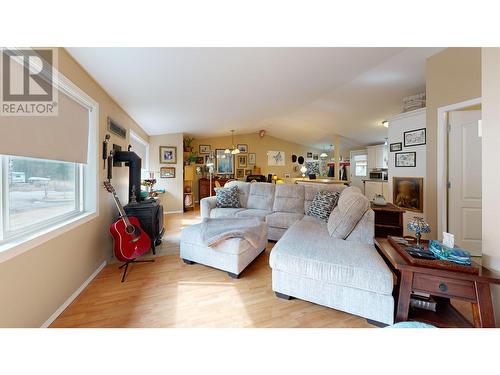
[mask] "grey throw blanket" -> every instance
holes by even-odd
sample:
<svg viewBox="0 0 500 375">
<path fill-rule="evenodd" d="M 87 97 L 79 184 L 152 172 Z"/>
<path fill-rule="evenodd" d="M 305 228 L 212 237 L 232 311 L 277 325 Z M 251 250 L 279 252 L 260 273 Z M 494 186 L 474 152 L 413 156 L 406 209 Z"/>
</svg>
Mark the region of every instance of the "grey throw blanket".
<svg viewBox="0 0 500 375">
<path fill-rule="evenodd" d="M 232 238 L 242 238 L 246 240 L 254 247 L 258 247 L 262 231 L 261 226 L 263 223 L 256 218 L 204 218 L 201 224 L 201 240 L 205 245 L 210 247 L 215 246 L 222 241 Z"/>
</svg>

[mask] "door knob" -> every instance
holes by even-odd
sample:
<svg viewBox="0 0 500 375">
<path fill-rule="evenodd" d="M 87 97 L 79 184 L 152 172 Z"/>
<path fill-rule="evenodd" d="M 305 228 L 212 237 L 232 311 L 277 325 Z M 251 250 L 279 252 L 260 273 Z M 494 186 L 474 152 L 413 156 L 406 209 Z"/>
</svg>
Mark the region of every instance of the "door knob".
<svg viewBox="0 0 500 375">
<path fill-rule="evenodd" d="M 440 283 L 439 286 L 439 290 L 443 292 L 446 292 L 447 290 L 448 289 L 446 284 L 444 283 Z"/>
</svg>

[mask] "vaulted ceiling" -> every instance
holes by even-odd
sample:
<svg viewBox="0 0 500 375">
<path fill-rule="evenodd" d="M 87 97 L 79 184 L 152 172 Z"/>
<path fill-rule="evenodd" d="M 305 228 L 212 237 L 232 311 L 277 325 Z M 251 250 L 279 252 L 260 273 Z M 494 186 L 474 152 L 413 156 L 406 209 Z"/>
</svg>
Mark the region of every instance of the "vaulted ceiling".
<svg viewBox="0 0 500 375">
<path fill-rule="evenodd" d="M 343 147 L 354 147 L 383 141 L 388 131 L 380 125 L 382 120 L 401 111 L 402 97 L 420 92 L 425 90 L 425 59 L 441 50 L 438 48 L 68 48 L 69 52 L 99 83 L 150 135 L 181 132 L 192 134 L 197 138 L 225 135 L 233 128 L 239 134 L 256 132 L 264 128 L 272 136 L 310 146 L 323 146 L 331 143 L 335 134 L 341 135 Z"/>
</svg>

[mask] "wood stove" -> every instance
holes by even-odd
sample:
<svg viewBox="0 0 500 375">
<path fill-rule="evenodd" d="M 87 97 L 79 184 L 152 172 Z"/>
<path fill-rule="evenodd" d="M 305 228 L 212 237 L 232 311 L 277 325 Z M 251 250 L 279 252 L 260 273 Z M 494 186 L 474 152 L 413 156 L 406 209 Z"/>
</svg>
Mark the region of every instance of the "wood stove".
<svg viewBox="0 0 500 375">
<path fill-rule="evenodd" d="M 161 243 L 161 239 L 164 233 L 163 222 L 163 207 L 157 199 L 152 199 L 141 200 L 140 191 L 141 160 L 133 151 L 115 151 L 112 156 L 114 162 L 125 162 L 125 165 L 129 167 L 129 202 L 124 208 L 127 215 L 137 217 L 143 230 L 148 234 L 151 240 L 153 254 L 156 254 L 155 249 Z M 112 163 L 108 161 L 108 179 L 112 179 Z"/>
</svg>

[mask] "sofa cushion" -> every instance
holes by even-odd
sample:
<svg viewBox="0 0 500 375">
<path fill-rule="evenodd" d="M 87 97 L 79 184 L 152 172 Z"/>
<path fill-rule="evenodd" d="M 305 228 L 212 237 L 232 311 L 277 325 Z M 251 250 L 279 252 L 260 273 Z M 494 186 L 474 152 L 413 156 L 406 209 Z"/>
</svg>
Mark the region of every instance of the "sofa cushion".
<svg viewBox="0 0 500 375">
<path fill-rule="evenodd" d="M 240 211 L 235 214 L 236 217 L 256 217 L 261 220 L 265 221 L 266 216 L 272 213 L 273 212 L 268 210 L 252 209 L 245 209 L 241 211 Z"/>
<path fill-rule="evenodd" d="M 303 214 L 304 212 L 304 186 L 297 184 L 280 184 L 275 186 L 275 193 L 274 200 L 273 211 L 278 212 L 298 213 Z"/>
<path fill-rule="evenodd" d="M 240 207 L 246 208 L 248 200 L 250 188 L 250 184 L 251 183 L 242 181 L 233 180 L 226 183 L 224 187 L 231 187 L 236 186 L 238 187 L 239 199 Z"/>
<path fill-rule="evenodd" d="M 256 183 L 251 183 L 250 188 L 249 195 L 247 203 L 247 208 L 251 209 L 255 209 L 272 211 L 274 199 L 275 184 L 267 183 L 262 183 L 258 182 Z"/>
<path fill-rule="evenodd" d="M 365 196 L 355 191 L 349 191 L 346 189 L 340 196 L 337 207 L 334 208 L 328 220 L 328 232 L 332 238 L 346 239 L 366 212 L 370 207 L 370 202 Z"/>
<path fill-rule="evenodd" d="M 308 212 L 307 211 L 314 198 L 319 191 L 330 191 L 342 193 L 346 188 L 346 186 L 341 184 L 319 185 L 316 183 L 301 183 L 301 185 L 304 185 L 305 193 L 304 208 L 304 212 Z"/>
<path fill-rule="evenodd" d="M 232 217 L 236 217 L 236 213 L 237 213 L 246 209 L 243 208 L 215 208 L 211 210 L 210 211 L 210 217 L 213 218 Z"/>
<path fill-rule="evenodd" d="M 266 216 L 266 221 L 269 227 L 273 227 L 287 229 L 297 221 L 301 219 L 304 215 L 300 213 L 280 212 L 275 212 Z"/>
<path fill-rule="evenodd" d="M 336 205 L 340 194 L 339 192 L 327 191 L 319 191 L 315 196 L 313 200 L 306 213 L 309 216 L 316 217 L 321 220 L 327 222 L 332 211 Z"/>
<path fill-rule="evenodd" d="M 237 185 L 231 187 L 217 188 L 215 189 L 216 195 L 216 208 L 240 208 L 238 189 Z"/>
<path fill-rule="evenodd" d="M 270 257 L 270 265 L 273 270 L 277 270 L 330 284 L 345 286 L 387 295 L 391 295 L 393 288 L 393 275 L 373 245 L 364 244 L 355 242 L 350 242 L 330 237 L 327 229 L 327 225 L 316 219 L 305 217 L 291 226 L 273 248 Z"/>
</svg>

